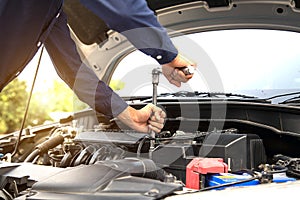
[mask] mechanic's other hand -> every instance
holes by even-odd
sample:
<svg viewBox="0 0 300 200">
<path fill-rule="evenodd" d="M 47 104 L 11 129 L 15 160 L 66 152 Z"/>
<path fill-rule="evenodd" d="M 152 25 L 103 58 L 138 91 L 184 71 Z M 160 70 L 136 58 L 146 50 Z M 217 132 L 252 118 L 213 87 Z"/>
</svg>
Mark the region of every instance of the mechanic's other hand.
<svg viewBox="0 0 300 200">
<path fill-rule="evenodd" d="M 156 133 L 160 132 L 164 125 L 166 114 L 162 109 L 152 104 L 147 104 L 146 106 L 139 110 L 134 109 L 134 108 L 129 106 L 120 114 L 116 117 L 120 120 L 125 124 L 139 132 L 150 133 L 152 129 Z"/>
<path fill-rule="evenodd" d="M 169 63 L 162 65 L 162 72 L 169 82 L 174 85 L 178 87 L 182 86 L 181 85 L 181 83 L 185 83 L 194 76 L 192 75 L 194 74 L 189 75 L 185 75 L 181 70 L 177 69 L 180 68 L 188 66 L 192 66 L 196 68 L 196 64 L 190 61 L 186 58 L 184 57 L 180 54 L 178 54 L 175 58 L 174 60 L 173 60 Z"/>
</svg>

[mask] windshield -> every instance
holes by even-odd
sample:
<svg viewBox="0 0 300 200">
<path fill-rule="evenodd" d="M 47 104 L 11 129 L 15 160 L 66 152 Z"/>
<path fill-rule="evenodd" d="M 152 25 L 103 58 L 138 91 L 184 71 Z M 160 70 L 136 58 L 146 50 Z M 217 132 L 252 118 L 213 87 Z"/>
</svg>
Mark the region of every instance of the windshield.
<svg viewBox="0 0 300 200">
<path fill-rule="evenodd" d="M 222 92 L 235 93 L 260 97 L 265 98 L 278 94 L 299 90 L 300 82 L 300 34 L 295 32 L 268 30 L 260 30 L 229 30 L 206 32 L 187 35 L 176 37 L 172 39 L 178 49 L 181 53 L 197 63 L 197 70 L 193 78 L 188 83 L 184 84 L 179 88 L 171 86 L 165 78 L 161 75 L 158 89 L 158 93 L 185 91 L 212 92 Z M 152 69 L 160 67 L 154 60 L 138 51 L 135 51 L 124 58 L 117 67 L 111 79 L 111 85 L 120 96 L 152 96 Z"/>
</svg>

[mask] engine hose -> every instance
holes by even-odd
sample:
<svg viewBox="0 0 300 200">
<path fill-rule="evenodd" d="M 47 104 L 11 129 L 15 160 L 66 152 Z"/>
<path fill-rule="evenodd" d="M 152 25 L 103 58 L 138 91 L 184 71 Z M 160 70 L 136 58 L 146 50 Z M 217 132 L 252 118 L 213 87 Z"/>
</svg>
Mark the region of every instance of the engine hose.
<svg viewBox="0 0 300 200">
<path fill-rule="evenodd" d="M 44 153 L 48 151 L 48 150 L 53 148 L 64 142 L 64 136 L 60 134 L 58 135 L 57 135 L 42 143 L 37 146 L 36 148 L 40 150 L 40 153 Z"/>
<path fill-rule="evenodd" d="M 36 145 L 36 149 L 31 153 L 30 153 L 24 161 L 25 162 L 32 162 L 35 157 L 39 155 L 48 151 L 48 150 L 53 148 L 57 146 L 62 143 L 63 143 L 64 139 L 63 135 L 60 135 L 60 134 L 53 137 L 46 141 L 45 141 L 37 146 Z"/>
<path fill-rule="evenodd" d="M 25 162 L 32 162 L 36 156 L 38 156 L 40 154 L 40 150 L 38 149 L 36 149 L 28 155 L 24 161 Z"/>
<path fill-rule="evenodd" d="M 96 151 L 96 147 L 92 145 L 87 146 L 84 150 L 82 150 L 76 159 L 74 163 L 74 166 L 77 166 L 83 164 L 88 164 L 89 161 L 92 156 Z"/>
</svg>

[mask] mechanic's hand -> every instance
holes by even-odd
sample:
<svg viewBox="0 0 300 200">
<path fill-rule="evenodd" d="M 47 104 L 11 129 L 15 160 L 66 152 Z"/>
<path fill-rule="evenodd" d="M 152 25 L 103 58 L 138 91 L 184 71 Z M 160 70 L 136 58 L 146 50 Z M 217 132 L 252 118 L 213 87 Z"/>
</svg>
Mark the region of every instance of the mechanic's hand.
<svg viewBox="0 0 300 200">
<path fill-rule="evenodd" d="M 162 72 L 167 79 L 170 83 L 175 85 L 175 86 L 179 87 L 181 86 L 181 82 L 185 83 L 194 76 L 192 75 L 194 74 L 189 75 L 185 75 L 181 70 L 177 69 L 180 68 L 188 66 L 194 66 L 196 69 L 196 64 L 188 60 L 188 59 L 184 57 L 180 54 L 178 54 L 175 58 L 174 60 L 169 63 L 162 65 Z"/>
<path fill-rule="evenodd" d="M 150 133 L 152 129 L 156 133 L 160 132 L 164 125 L 164 121 L 166 116 L 166 113 L 160 108 L 152 104 L 149 104 L 139 110 L 137 110 L 129 106 L 121 113 L 116 117 L 123 122 L 125 124 L 139 132 Z"/>
</svg>

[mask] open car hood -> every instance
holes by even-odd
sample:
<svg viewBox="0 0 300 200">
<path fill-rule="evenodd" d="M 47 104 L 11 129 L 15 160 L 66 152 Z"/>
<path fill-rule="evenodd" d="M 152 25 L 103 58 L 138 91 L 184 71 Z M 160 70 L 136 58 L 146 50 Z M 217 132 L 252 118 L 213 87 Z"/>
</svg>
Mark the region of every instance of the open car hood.
<svg viewBox="0 0 300 200">
<path fill-rule="evenodd" d="M 286 30 L 300 32 L 299 16 L 300 17 L 300 0 L 276 0 L 272 1 L 264 0 L 207 0 L 203 1 L 191 0 L 171 0 L 167 1 L 151 0 L 147 0 L 149 6 L 156 14 L 160 22 L 168 31 L 171 37 L 177 36 L 181 34 L 185 34 L 217 30 L 240 29 L 256 28 L 265 29 Z M 100 79 L 104 81 L 109 82 L 116 64 L 126 55 L 135 49 L 128 41 L 128 40 L 119 33 L 113 31 L 108 28 L 103 21 L 82 6 L 78 1 L 66 0 L 64 8 L 68 16 L 69 24 L 72 30 L 73 37 L 77 44 L 82 56 L 88 62 Z"/>
<path fill-rule="evenodd" d="M 164 129 L 153 139 L 147 134 L 134 131 L 116 119 L 108 119 L 103 115 L 90 109 L 75 113 L 71 116 L 56 123 L 27 128 L 25 131 L 8 134 L 0 137 L 1 160 L 0 165 L 0 199 L 110 199 L 167 199 L 171 200 L 192 198 L 197 199 L 212 199 L 220 197 L 226 199 L 255 198 L 259 199 L 267 193 L 268 197 L 278 200 L 286 197 L 287 193 L 298 193 L 300 182 L 300 112 L 299 101 L 297 107 L 270 103 L 270 99 L 256 99 L 250 96 L 230 93 L 190 92 L 180 92 L 163 94 L 157 103 L 167 114 Z M 220 30 L 243 29 L 268 29 L 292 31 L 296 33 L 300 33 L 300 0 L 208 0 L 204 1 L 188 0 L 146 0 L 171 37 L 187 34 Z M 104 22 L 80 4 L 80 0 L 65 0 L 64 9 L 67 14 L 72 36 L 83 60 L 89 64 L 100 79 L 109 83 L 121 60 L 137 49 L 121 34 L 109 29 Z M 132 107 L 139 109 L 151 102 L 152 96 L 131 96 L 124 98 Z M 152 140 L 156 146 L 151 152 L 149 147 Z M 215 38 L 217 42 L 228 38 Z"/>
</svg>

